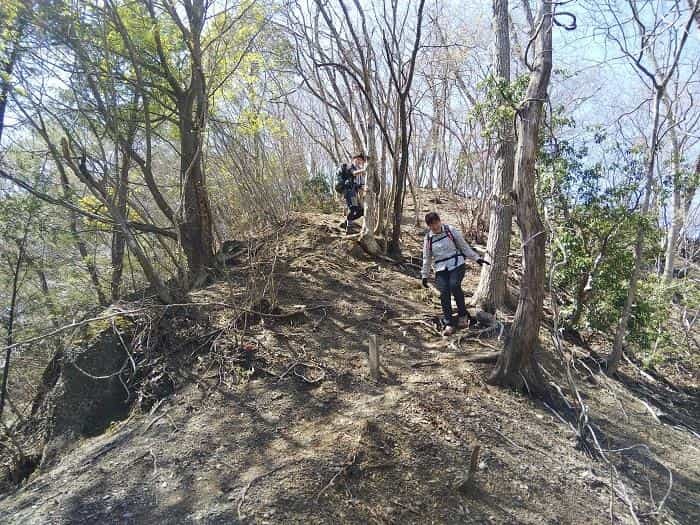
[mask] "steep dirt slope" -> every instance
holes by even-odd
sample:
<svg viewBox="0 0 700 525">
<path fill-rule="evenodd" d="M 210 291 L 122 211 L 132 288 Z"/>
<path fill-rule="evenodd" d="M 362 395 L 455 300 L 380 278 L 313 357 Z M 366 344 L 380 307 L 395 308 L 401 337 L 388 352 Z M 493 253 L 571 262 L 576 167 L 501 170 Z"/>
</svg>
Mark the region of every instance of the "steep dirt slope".
<svg viewBox="0 0 700 525">
<path fill-rule="evenodd" d="M 498 338 L 482 339 L 467 333 L 446 340 L 436 335 L 430 319 L 439 312 L 435 294 L 421 289 L 414 265 L 364 259 L 340 231 L 336 217 L 310 214 L 296 218 L 275 251 L 273 279 L 265 282 L 275 290 L 280 309 L 244 327 L 231 328 L 232 311 L 225 308 L 212 310 L 209 336 L 187 346 L 170 370 L 177 390 L 147 414 L 138 413 L 112 426 L 104 435 L 82 441 L 53 466 L 34 474 L 24 486 L 0 499 L 0 515 L 5 523 L 500 523 L 633 523 L 617 479 L 611 492 L 609 467 L 576 449 L 573 431 L 540 402 L 484 384 L 491 365 L 470 363 L 467 358 L 477 352 L 502 347 Z M 598 377 L 580 382 L 581 391 L 608 450 L 649 445 L 611 454 L 640 521 L 693 524 L 700 521 L 700 449 L 698 400 L 626 367 L 626 383 Z M 231 303 L 246 283 L 241 270 L 232 277 L 192 294 L 192 302 Z M 372 380 L 367 364 L 367 338 L 378 335 L 383 378 Z M 467 471 L 474 446 L 480 446 L 475 488 L 465 495 L 454 488 Z M 418 255 L 422 231 L 406 226 L 406 251 Z M 544 361 L 553 378 L 561 385 L 559 366 L 544 354 Z M 455 203 L 441 206 L 442 213 L 456 225 Z M 472 268 L 464 288 L 471 289 L 479 276 Z M 673 488 L 664 501 L 669 478 L 663 464 L 672 470 Z M 542 328 L 544 352 L 548 351 L 549 332 Z M 660 515 L 649 514 L 664 500 Z"/>
</svg>

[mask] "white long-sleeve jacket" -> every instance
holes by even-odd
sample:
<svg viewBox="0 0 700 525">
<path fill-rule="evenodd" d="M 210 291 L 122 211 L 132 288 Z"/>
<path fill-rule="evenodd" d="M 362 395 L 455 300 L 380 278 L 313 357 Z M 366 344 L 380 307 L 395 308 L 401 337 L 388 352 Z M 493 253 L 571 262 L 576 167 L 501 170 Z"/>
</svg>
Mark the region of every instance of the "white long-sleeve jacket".
<svg viewBox="0 0 700 525">
<path fill-rule="evenodd" d="M 473 250 L 465 240 L 459 230 L 447 224 L 443 223 L 440 233 L 434 234 L 430 229 L 426 234 L 423 249 L 423 261 L 421 274 L 424 279 L 429 277 L 431 265 L 434 264 L 436 272 L 447 270 L 452 270 L 465 263 L 465 257 L 475 261 L 482 257 L 477 252 Z M 448 229 L 451 234 L 452 240 L 448 234 Z"/>
</svg>

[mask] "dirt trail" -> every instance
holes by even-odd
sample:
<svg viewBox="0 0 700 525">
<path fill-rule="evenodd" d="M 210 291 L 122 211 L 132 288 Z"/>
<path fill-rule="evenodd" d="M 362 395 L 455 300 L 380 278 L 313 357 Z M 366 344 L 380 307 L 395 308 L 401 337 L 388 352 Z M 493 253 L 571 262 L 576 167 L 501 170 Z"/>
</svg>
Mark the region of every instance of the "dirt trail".
<svg viewBox="0 0 700 525">
<path fill-rule="evenodd" d="M 634 523 L 623 501 L 609 490 L 609 468 L 574 449 L 573 433 L 542 404 L 515 393 L 489 387 L 484 382 L 491 366 L 467 362 L 468 354 L 501 345 L 499 340 L 467 341 L 465 337 L 442 340 L 425 320 L 439 311 L 435 296 L 421 288 L 415 267 L 351 257 L 335 216 L 307 215 L 296 220 L 294 231 L 279 249 L 275 279 L 281 309 L 307 304 L 305 315 L 267 319 L 248 328 L 246 338 L 256 343 L 262 370 L 237 384 L 221 374 L 204 353 L 177 377 L 177 391 L 152 414 L 138 415 L 113 425 L 105 435 L 82 441 L 51 470 L 35 474 L 25 486 L 0 499 L 2 523 L 227 523 L 565 523 L 611 523 L 627 523 Z M 591 382 L 581 381 L 581 390 L 609 449 L 647 443 L 655 460 L 643 448 L 613 455 L 638 514 L 649 511 L 663 499 L 669 479 L 661 463 L 673 470 L 673 487 L 660 516 L 639 517 L 645 522 L 700 523 L 700 448 L 697 399 L 688 398 L 674 413 L 682 422 L 671 423 L 651 414 L 640 400 L 650 399 L 618 382 L 602 378 Z M 465 475 L 474 445 L 481 445 L 476 490 L 464 496 L 453 487 Z M 368 376 L 366 340 L 371 333 L 379 336 L 383 379 L 377 383 Z M 191 295 L 194 301 L 226 300 L 235 291 L 233 284 L 221 282 Z M 421 240 L 420 231 L 406 227 L 406 251 L 417 255 Z M 440 212 L 457 225 L 454 209 L 445 205 Z M 464 289 L 473 288 L 479 275 L 471 269 Z M 549 336 L 543 328 L 545 351 Z"/>
</svg>

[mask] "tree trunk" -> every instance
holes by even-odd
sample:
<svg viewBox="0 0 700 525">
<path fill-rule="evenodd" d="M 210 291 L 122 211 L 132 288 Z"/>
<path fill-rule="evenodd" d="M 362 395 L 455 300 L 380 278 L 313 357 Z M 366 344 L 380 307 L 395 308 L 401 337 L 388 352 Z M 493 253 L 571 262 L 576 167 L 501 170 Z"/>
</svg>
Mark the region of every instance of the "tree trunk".
<svg viewBox="0 0 700 525">
<path fill-rule="evenodd" d="M 180 126 L 181 140 L 181 163 L 180 167 L 184 196 L 184 216 L 180 225 L 181 243 L 187 259 L 190 273 L 194 276 L 200 275 L 211 267 L 213 255 L 213 240 L 210 208 L 203 168 L 201 146 L 200 130 L 185 111 L 181 116 Z"/>
<path fill-rule="evenodd" d="M 698 155 L 694 168 L 694 173 L 691 177 L 691 183 L 689 183 L 685 189 L 683 197 L 683 231 L 682 235 L 684 235 L 690 220 L 689 213 L 690 215 L 690 209 L 700 182 L 700 155 Z"/>
<path fill-rule="evenodd" d="M 691 12 L 680 39 L 676 44 L 672 63 L 668 65 L 662 77 L 657 65 L 655 73 L 651 73 L 639 65 L 639 58 L 633 57 L 635 65 L 652 82 L 654 93 L 653 117 L 647 165 L 646 182 L 641 213 L 643 218 L 647 217 L 650 207 L 652 197 L 656 198 L 653 189 L 657 151 L 660 140 L 660 107 L 662 99 L 666 96 L 666 87 L 677 66 L 683 49 L 687 41 L 694 18 L 697 14 L 700 3 L 696 0 L 691 8 Z M 615 336 L 612 350 L 607 360 L 607 373 L 611 375 L 616 372 L 622 357 L 628 326 L 636 296 L 636 291 L 641 274 L 644 250 L 644 225 L 640 222 L 637 228 L 634 250 L 635 260 L 628 287 L 628 291 L 619 324 Z M 656 61 L 652 53 L 652 61 Z M 643 37 L 642 43 L 646 42 Z"/>
<path fill-rule="evenodd" d="M 579 282 L 577 289 L 573 312 L 568 321 L 571 326 L 576 326 L 580 321 L 584 309 L 592 295 L 599 269 L 607 253 L 609 243 L 615 233 L 617 232 L 618 226 L 614 226 L 603 239 L 598 252 L 591 267 Z"/>
<path fill-rule="evenodd" d="M 77 214 L 73 211 L 69 211 L 69 228 L 75 244 L 82 261 L 85 265 L 97 295 L 98 303 L 102 306 L 107 306 L 109 303 L 102 288 L 97 267 L 91 259 L 89 255 L 86 243 L 81 238 L 78 227 L 79 223 Z M 63 168 L 59 168 L 59 175 L 64 196 L 67 201 L 70 197 L 71 188 L 66 174 Z"/>
<path fill-rule="evenodd" d="M 511 122 L 502 122 L 499 128 L 499 134 L 496 152 L 487 249 L 491 264 L 482 266 L 479 285 L 475 294 L 476 302 L 483 310 L 492 313 L 501 308 L 506 301 L 507 288 L 508 260 L 512 222 L 512 204 L 511 193 L 513 185 L 514 167 L 514 150 Z M 508 0 L 493 0 L 493 15 L 495 23 L 495 67 L 499 82 L 510 83 L 510 54 Z"/>
<path fill-rule="evenodd" d="M 401 255 L 401 228 L 403 216 L 403 204 L 408 166 L 409 147 L 408 140 L 408 120 L 406 104 L 406 100 L 399 100 L 400 151 L 394 153 L 400 156 L 398 163 L 394 162 L 394 182 L 395 188 L 394 195 L 392 219 L 392 233 L 389 251 L 391 256 L 398 257 Z"/>
<path fill-rule="evenodd" d="M 366 136 L 368 153 L 365 187 L 363 222 L 359 241 L 364 250 L 373 255 L 377 255 L 383 252 L 385 248 L 377 240 L 377 232 L 382 231 L 380 220 L 380 199 L 381 185 L 377 170 L 376 119 L 374 113 L 370 107 L 374 94 L 372 83 L 372 55 L 368 54 L 362 62 L 363 81 L 367 95 L 361 108 L 366 115 Z M 370 41 L 364 19 L 362 26 L 365 41 Z"/>
<path fill-rule="evenodd" d="M 64 137 L 61 141 L 62 152 L 65 161 L 69 166 L 77 178 L 91 190 L 93 195 L 103 204 L 107 207 L 110 215 L 121 230 L 125 238 L 125 242 L 129 249 L 136 257 L 143 270 L 146 277 L 160 299 L 166 304 L 174 302 L 172 293 L 161 280 L 152 263 L 138 242 L 125 216 L 121 214 L 113 202 L 106 198 L 99 192 L 95 190 L 94 185 L 90 183 L 91 177 L 85 170 L 84 166 L 79 166 L 74 160 L 76 155 L 70 149 L 67 141 Z"/>
<path fill-rule="evenodd" d="M 187 13 L 190 22 L 191 42 L 191 60 L 190 84 L 178 102 L 178 113 L 180 130 L 181 180 L 184 190 L 184 219 L 180 225 L 181 242 L 187 258 L 190 274 L 198 280 L 213 266 L 213 247 L 212 218 L 203 165 L 203 146 L 207 112 L 207 96 L 202 57 L 201 36 L 205 19 L 205 7 L 202 0 L 196 0 L 190 4 Z"/>
<path fill-rule="evenodd" d="M 695 9 L 693 16 L 699 29 L 700 29 L 700 10 Z M 688 5 L 691 10 L 695 8 L 693 0 L 687 0 Z"/>
<path fill-rule="evenodd" d="M 120 299 L 120 293 L 125 247 L 125 238 L 122 232 L 118 227 L 114 227 L 112 235 L 111 258 L 112 267 L 111 286 L 111 295 L 113 303 Z M 119 181 L 115 198 L 115 205 L 120 212 L 126 217 L 128 216 L 127 203 L 128 182 L 129 168 L 129 155 L 128 151 L 122 151 L 122 163 L 120 168 Z"/>
<path fill-rule="evenodd" d="M 379 225 L 379 207 L 380 183 L 377 171 L 377 153 L 375 129 L 375 120 L 373 114 L 369 111 L 367 119 L 367 132 L 368 156 L 366 177 L 364 206 L 365 206 L 363 223 L 360 238 L 360 243 L 364 250 L 371 254 L 376 255 L 380 254 L 383 250 L 382 246 L 378 243 L 375 235 Z"/>
<path fill-rule="evenodd" d="M 611 375 L 615 373 L 619 365 L 623 352 L 628 326 L 636 296 L 637 289 L 642 267 L 644 247 L 644 227 L 640 224 L 637 228 L 634 249 L 634 263 L 628 286 L 628 292 L 614 339 L 613 348 L 607 360 L 607 373 Z M 651 147 L 647 164 L 646 181 L 640 216 L 645 217 L 649 211 L 654 181 L 654 173 L 659 130 L 660 108 L 663 91 L 657 89 L 654 100 L 652 131 L 650 143 Z"/>
<path fill-rule="evenodd" d="M 375 231 L 375 235 L 381 232 L 387 232 L 386 228 L 387 198 L 388 185 L 386 169 L 387 161 L 387 148 L 385 140 L 382 138 L 381 156 L 379 162 L 379 171 L 380 191 L 378 197 L 377 225 Z"/>
<path fill-rule="evenodd" d="M 537 345 L 541 321 L 545 279 L 545 247 L 546 235 L 539 213 L 535 195 L 535 166 L 538 144 L 538 136 L 543 104 L 547 94 L 552 65 L 552 3 L 547 0 L 542 0 L 540 7 L 540 29 L 536 42 L 536 52 L 537 62 L 530 76 L 525 101 L 521 107 L 517 125 L 518 140 L 515 157 L 515 170 L 514 185 L 517 221 L 521 232 L 523 253 L 522 258 L 524 270 L 520 286 L 520 295 L 509 338 L 489 379 L 489 383 L 518 388 L 524 387 L 532 394 L 542 389 L 542 381 L 534 357 L 534 351 Z"/>
<path fill-rule="evenodd" d="M 12 350 L 10 347 L 13 345 L 14 325 L 16 314 L 16 301 L 20 283 L 20 272 L 24 257 L 29 228 L 26 226 L 23 238 L 19 243 L 19 250 L 13 274 L 12 289 L 8 315 L 6 342 L 7 347 L 3 371 L 2 383 L 0 389 L 0 421 L 1 421 L 5 403 Z"/>
<path fill-rule="evenodd" d="M 682 176 L 682 170 L 680 158 L 681 154 L 679 141 L 672 109 L 669 103 L 668 112 L 672 150 L 672 156 L 671 160 L 673 189 L 672 194 L 672 211 L 673 215 L 671 228 L 668 235 L 665 253 L 664 279 L 667 284 L 672 282 L 676 251 L 679 236 L 683 226 L 684 215 L 682 194 L 684 190 Z"/>
</svg>

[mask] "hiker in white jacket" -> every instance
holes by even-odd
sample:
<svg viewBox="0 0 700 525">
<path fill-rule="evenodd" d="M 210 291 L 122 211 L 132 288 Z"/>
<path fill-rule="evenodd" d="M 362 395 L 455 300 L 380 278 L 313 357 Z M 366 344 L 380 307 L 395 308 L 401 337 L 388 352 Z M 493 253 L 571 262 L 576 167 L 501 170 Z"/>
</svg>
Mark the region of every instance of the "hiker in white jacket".
<svg viewBox="0 0 700 525">
<path fill-rule="evenodd" d="M 435 279 L 436 285 L 440 292 L 441 304 L 443 312 L 443 335 L 452 335 L 455 330 L 452 314 L 451 298 L 454 296 L 458 311 L 458 327 L 463 328 L 467 327 L 469 320 L 463 291 L 461 285 L 466 270 L 465 263 L 466 258 L 472 259 L 480 265 L 490 264 L 471 248 L 465 240 L 459 230 L 441 222 L 439 215 L 435 212 L 431 212 L 426 215 L 425 220 L 429 228 L 424 240 L 423 253 L 423 262 L 421 274 L 423 286 L 427 288 L 431 265 L 435 266 Z"/>
</svg>

